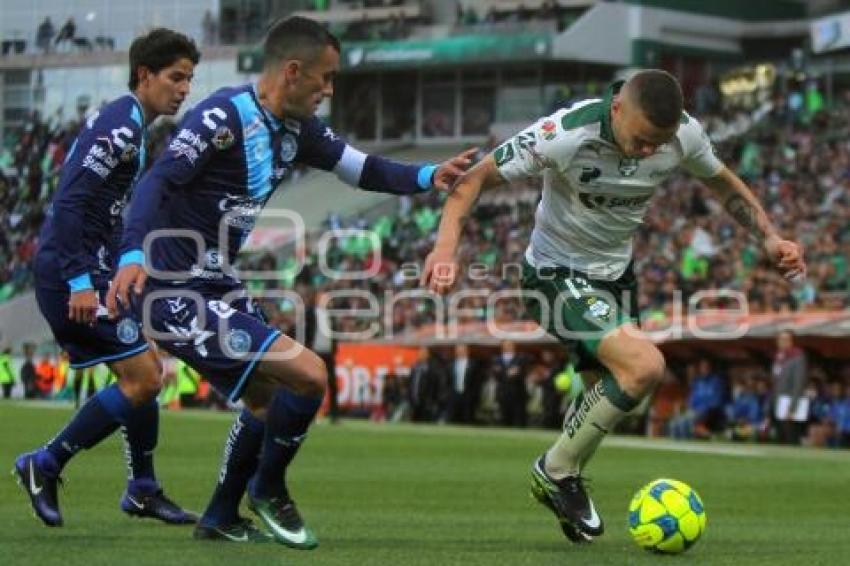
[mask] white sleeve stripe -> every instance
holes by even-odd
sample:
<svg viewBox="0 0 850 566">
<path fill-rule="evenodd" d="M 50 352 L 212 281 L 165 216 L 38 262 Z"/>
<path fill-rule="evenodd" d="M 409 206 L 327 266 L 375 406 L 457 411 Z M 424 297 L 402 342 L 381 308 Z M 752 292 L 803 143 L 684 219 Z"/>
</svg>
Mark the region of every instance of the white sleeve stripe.
<svg viewBox="0 0 850 566">
<path fill-rule="evenodd" d="M 339 179 L 348 184 L 355 186 L 359 183 L 360 179 L 367 156 L 368 155 L 348 145 L 346 145 L 340 159 L 334 168 L 335 173 Z"/>
</svg>

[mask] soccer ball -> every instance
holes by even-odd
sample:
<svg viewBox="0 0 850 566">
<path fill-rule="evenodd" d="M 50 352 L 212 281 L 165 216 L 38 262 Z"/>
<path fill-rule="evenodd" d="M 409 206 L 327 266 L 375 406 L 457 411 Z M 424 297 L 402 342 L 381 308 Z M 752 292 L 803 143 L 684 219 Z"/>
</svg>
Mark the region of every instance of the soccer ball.
<svg viewBox="0 0 850 566">
<path fill-rule="evenodd" d="M 696 491 L 683 482 L 670 479 L 656 479 L 639 490 L 630 501 L 628 520 L 630 532 L 636 544 L 650 551 L 672 554 L 683 552 L 692 546 L 704 532 L 707 519 L 703 503 Z"/>
</svg>

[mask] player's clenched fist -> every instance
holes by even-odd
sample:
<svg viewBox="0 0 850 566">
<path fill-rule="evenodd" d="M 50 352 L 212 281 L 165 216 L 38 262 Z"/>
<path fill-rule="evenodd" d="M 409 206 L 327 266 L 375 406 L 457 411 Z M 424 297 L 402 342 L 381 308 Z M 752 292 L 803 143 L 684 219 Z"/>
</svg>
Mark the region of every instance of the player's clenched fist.
<svg viewBox="0 0 850 566">
<path fill-rule="evenodd" d="M 433 292 L 443 295 L 450 292 L 456 281 L 458 270 L 458 264 L 453 253 L 435 250 L 427 256 L 420 281 L 421 286 L 426 286 Z"/>
<path fill-rule="evenodd" d="M 118 314 L 118 302 L 125 308 L 129 307 L 130 303 L 129 293 L 131 289 L 138 295 L 142 293 L 147 276 L 143 266 L 139 264 L 129 264 L 120 268 L 113 280 L 107 295 L 106 304 L 110 318 L 115 318 Z"/>
<path fill-rule="evenodd" d="M 782 239 L 778 237 L 765 239 L 765 249 L 769 256 L 775 263 L 777 268 L 784 277 L 789 280 L 795 280 L 805 276 L 806 272 L 806 267 L 803 255 L 803 248 L 795 242 Z"/>
</svg>

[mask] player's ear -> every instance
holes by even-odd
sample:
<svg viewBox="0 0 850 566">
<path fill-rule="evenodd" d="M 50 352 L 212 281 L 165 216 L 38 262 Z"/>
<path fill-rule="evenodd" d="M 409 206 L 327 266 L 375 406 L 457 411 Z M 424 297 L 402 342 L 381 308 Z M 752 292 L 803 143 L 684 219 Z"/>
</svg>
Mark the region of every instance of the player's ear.
<svg viewBox="0 0 850 566">
<path fill-rule="evenodd" d="M 148 78 L 152 77 L 154 73 L 152 72 L 150 68 L 140 64 L 136 71 L 138 79 L 138 84 L 143 85 Z"/>
<path fill-rule="evenodd" d="M 283 67 L 283 73 L 285 78 L 287 82 L 294 82 L 300 77 L 301 71 L 302 62 L 298 60 L 292 59 L 284 62 Z"/>
<path fill-rule="evenodd" d="M 622 105 L 622 97 L 619 95 L 615 95 L 612 100 L 611 105 L 611 111 L 612 115 L 617 114 L 621 111 Z"/>
</svg>

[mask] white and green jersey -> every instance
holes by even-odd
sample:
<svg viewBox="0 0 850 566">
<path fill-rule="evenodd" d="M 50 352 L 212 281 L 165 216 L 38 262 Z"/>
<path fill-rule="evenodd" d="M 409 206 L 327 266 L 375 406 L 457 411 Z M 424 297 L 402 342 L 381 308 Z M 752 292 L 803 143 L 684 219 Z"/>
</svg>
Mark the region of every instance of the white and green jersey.
<svg viewBox="0 0 850 566">
<path fill-rule="evenodd" d="M 649 202 L 657 186 L 681 166 L 697 177 L 705 178 L 717 175 L 723 166 L 714 154 L 709 140 L 699 122 L 684 113 L 676 136 L 647 159 L 625 158 L 614 141 L 610 121 L 611 99 L 623 83 L 619 82 L 608 88 L 605 98 L 586 100 L 544 118 L 507 141 L 494 151 L 495 162 L 506 181 L 516 181 L 532 176 L 543 176 L 543 193 L 535 217 L 535 225 L 526 257 L 532 266 L 562 266 L 585 272 L 596 279 L 615 280 L 623 274 L 632 257 L 632 236 L 642 222 Z"/>
</svg>

